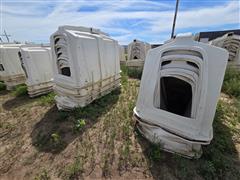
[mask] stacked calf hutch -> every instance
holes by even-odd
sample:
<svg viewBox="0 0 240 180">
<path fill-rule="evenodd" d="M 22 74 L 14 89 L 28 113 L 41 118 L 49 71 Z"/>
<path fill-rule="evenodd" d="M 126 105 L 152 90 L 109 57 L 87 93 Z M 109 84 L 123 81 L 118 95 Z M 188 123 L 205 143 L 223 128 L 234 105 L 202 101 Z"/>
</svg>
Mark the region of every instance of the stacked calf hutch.
<svg viewBox="0 0 240 180">
<path fill-rule="evenodd" d="M 229 63 L 227 63 L 231 66 L 240 68 L 240 35 L 237 35 L 233 33 L 228 33 L 223 36 L 215 39 L 211 41 L 210 40 L 210 44 L 215 46 L 223 48 L 227 50 L 228 50 L 229 54 Z"/>
<path fill-rule="evenodd" d="M 22 46 L 20 49 L 19 56 L 23 69 L 25 72 L 26 78 L 26 82 L 28 89 L 28 93 L 30 97 L 35 97 L 44 94 L 48 93 L 52 91 L 53 81 L 53 76 L 52 59 L 52 55 L 50 47 L 41 45 L 25 45 L 27 46 Z"/>
<path fill-rule="evenodd" d="M 135 67 L 141 69 L 143 68 L 146 55 L 149 49 L 151 49 L 151 45 L 147 43 L 137 40 L 133 40 L 133 42 L 128 45 L 128 60 L 126 64 L 129 67 Z"/>
<path fill-rule="evenodd" d="M 6 85 L 8 90 L 11 90 L 14 86 L 25 83 L 25 75 L 20 63 L 18 55 L 19 49 L 20 51 L 20 46 L 22 46 L 22 44 L 1 44 L 0 47 L 0 74 L 1 78 L 4 82 Z"/>
<path fill-rule="evenodd" d="M 71 109 L 79 106 L 81 107 L 85 106 L 95 99 L 104 95 L 110 92 L 114 89 L 120 86 L 120 72 L 119 49 L 118 42 L 110 38 L 104 33 L 97 29 L 81 27 L 65 26 L 61 26 L 51 37 L 51 45 L 53 54 L 54 68 L 54 89 L 57 94 L 55 98 L 57 105 L 59 109 Z"/>
<path fill-rule="evenodd" d="M 188 157 L 200 157 L 201 153 L 201 145 L 209 144 L 213 136 L 212 124 L 221 87 L 223 80 L 228 57 L 228 53 L 226 50 L 206 44 L 193 41 L 191 36 L 180 36 L 157 48 L 150 50 L 147 56 L 143 72 L 137 103 L 134 109 L 134 114 L 137 121 L 137 126 L 144 136 L 153 142 L 161 144 L 161 147 L 167 151 L 178 153 Z"/>
</svg>

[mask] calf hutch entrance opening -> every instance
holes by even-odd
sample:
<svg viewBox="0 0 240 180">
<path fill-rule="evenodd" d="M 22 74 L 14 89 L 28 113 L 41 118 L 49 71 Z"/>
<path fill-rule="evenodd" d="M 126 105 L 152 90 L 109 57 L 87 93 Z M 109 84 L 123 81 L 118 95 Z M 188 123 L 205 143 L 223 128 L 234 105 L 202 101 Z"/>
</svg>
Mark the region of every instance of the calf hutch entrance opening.
<svg viewBox="0 0 240 180">
<path fill-rule="evenodd" d="M 185 81 L 182 80 L 174 77 L 162 77 L 160 80 L 160 84 L 161 88 L 159 92 L 161 96 L 160 101 L 160 109 L 168 111 L 172 113 L 187 117 L 191 117 L 192 96 L 192 89 L 190 84 Z"/>
</svg>

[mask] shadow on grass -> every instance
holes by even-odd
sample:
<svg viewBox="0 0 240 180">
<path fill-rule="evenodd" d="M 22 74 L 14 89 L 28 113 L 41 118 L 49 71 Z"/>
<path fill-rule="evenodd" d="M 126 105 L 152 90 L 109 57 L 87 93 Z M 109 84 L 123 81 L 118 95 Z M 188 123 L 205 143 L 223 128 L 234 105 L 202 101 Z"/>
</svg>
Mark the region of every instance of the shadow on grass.
<svg viewBox="0 0 240 180">
<path fill-rule="evenodd" d="M 203 146 L 203 156 L 199 159 L 193 159 L 193 160 L 184 158 L 177 155 L 162 151 L 159 146 L 152 144 L 146 139 L 137 131 L 137 139 L 147 160 L 151 173 L 154 179 L 197 179 L 201 178 L 206 179 L 240 179 L 240 162 L 236 148 L 233 139 L 232 129 L 227 126 L 223 123 L 224 118 L 223 113 L 224 113 L 220 104 L 218 107 L 213 125 L 214 131 L 214 137 L 210 145 L 206 146 Z"/>
<path fill-rule="evenodd" d="M 56 106 L 52 107 L 44 116 L 34 127 L 31 133 L 32 143 L 38 150 L 43 152 L 58 153 L 65 149 L 68 145 L 78 137 L 80 137 L 85 131 L 93 126 L 97 122 L 99 117 L 111 109 L 112 107 L 118 100 L 120 92 L 120 89 L 118 89 L 101 98 L 96 100 L 87 106 L 83 108 L 77 108 L 74 110 L 69 112 L 61 111 L 57 110 Z M 79 128 L 78 124 L 79 120 L 80 122 L 84 121 L 83 126 Z"/>
<path fill-rule="evenodd" d="M 9 91 L 7 90 L 0 90 L 0 95 L 5 95 L 9 93 Z"/>
<path fill-rule="evenodd" d="M 9 111 L 14 109 L 25 105 L 30 103 L 34 101 L 34 99 L 30 99 L 27 95 L 23 95 L 25 96 L 21 96 L 15 97 L 15 96 L 9 100 L 4 103 L 2 104 L 4 105 L 2 105 L 4 109 Z"/>
</svg>

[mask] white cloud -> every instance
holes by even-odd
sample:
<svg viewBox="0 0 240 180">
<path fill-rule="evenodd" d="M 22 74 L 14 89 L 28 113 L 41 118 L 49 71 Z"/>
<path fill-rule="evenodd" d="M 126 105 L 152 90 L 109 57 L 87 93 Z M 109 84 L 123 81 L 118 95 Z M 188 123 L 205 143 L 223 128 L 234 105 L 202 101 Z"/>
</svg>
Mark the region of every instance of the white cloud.
<svg viewBox="0 0 240 180">
<path fill-rule="evenodd" d="M 44 41 L 48 41 L 50 35 L 61 25 L 89 26 L 99 28 L 111 34 L 123 44 L 130 42 L 134 38 L 142 38 L 142 40 L 148 40 L 152 42 L 161 42 L 165 40 L 170 32 L 172 24 L 174 4 L 169 3 L 166 1 L 160 2 L 156 2 L 145 0 L 133 0 L 113 1 L 107 0 L 99 1 L 95 0 L 91 1 L 83 0 L 71 1 L 57 1 L 30 1 L 24 0 L 26 1 L 8 1 L 8 3 L 3 2 L 3 18 L 2 29 L 6 29 L 11 34 L 14 39 L 22 41 L 34 41 L 39 42 Z M 182 29 L 191 28 L 196 28 L 220 26 L 231 24 L 239 24 L 239 10 L 240 12 L 239 2 L 235 1 L 230 1 L 224 4 L 213 7 L 204 7 L 180 11 L 179 12 L 176 27 L 178 31 Z M 80 10 L 86 6 L 89 7 L 96 7 L 97 11 L 92 12 Z M 122 22 L 129 20 L 139 20 L 129 25 L 125 25 Z"/>
</svg>

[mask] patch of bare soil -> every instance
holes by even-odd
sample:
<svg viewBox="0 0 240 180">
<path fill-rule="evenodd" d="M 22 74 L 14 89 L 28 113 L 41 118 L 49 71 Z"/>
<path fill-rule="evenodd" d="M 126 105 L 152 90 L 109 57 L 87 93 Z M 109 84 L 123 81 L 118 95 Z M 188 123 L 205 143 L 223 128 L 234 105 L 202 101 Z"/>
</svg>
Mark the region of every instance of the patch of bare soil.
<svg viewBox="0 0 240 180">
<path fill-rule="evenodd" d="M 199 160 L 188 160 L 162 151 L 157 147 L 151 144 L 140 135 L 134 128 L 135 123 L 132 118 L 132 110 L 135 104 L 137 94 L 139 86 L 139 80 L 128 80 L 121 89 L 114 92 L 94 102 L 85 108 L 80 108 L 70 112 L 59 112 L 54 104 L 50 105 L 43 105 L 39 102 L 39 98 L 31 99 L 26 96 L 20 97 L 14 97 L 6 92 L 0 94 L 0 179 L 98 179 L 204 179 L 208 175 L 211 180 L 216 170 L 207 171 L 212 165 L 207 163 L 206 157 Z M 231 159 L 229 162 L 235 163 L 237 168 L 239 164 L 239 157 L 234 156 L 239 152 L 239 142 L 231 139 L 231 143 L 237 148 L 226 156 Z M 228 138 L 235 137 L 236 132 L 231 131 Z M 232 175 L 232 172 L 225 170 L 231 174 L 225 177 L 239 177 Z M 210 167 L 201 167 L 205 165 Z"/>
</svg>

